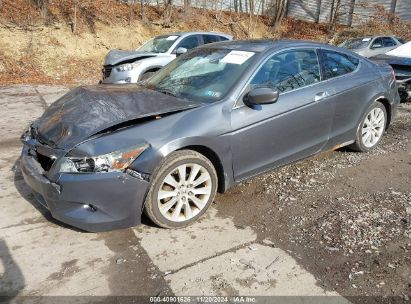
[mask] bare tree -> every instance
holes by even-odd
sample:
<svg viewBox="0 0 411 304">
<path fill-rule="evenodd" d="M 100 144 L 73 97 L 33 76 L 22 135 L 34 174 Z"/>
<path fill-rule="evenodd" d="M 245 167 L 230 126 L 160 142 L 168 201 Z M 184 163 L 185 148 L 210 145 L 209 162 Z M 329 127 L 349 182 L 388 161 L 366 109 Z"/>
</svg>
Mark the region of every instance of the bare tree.
<svg viewBox="0 0 411 304">
<path fill-rule="evenodd" d="M 274 30 L 278 27 L 286 14 L 288 6 L 288 0 L 273 0 L 271 4 L 271 8 L 270 9 L 272 13 L 272 19 L 271 26 L 272 26 Z"/>
<path fill-rule="evenodd" d="M 249 7 L 249 16 L 248 33 L 249 38 L 251 35 L 251 30 L 252 20 L 254 13 L 254 0 L 250 0 L 248 1 Z"/>
<path fill-rule="evenodd" d="M 163 26 L 168 27 L 170 26 L 171 19 L 172 13 L 173 0 L 165 0 L 164 3 L 164 10 L 162 18 L 163 18 Z"/>
<path fill-rule="evenodd" d="M 74 0 L 74 19 L 72 25 L 72 31 L 75 35 L 77 32 L 77 16 L 78 0 Z"/>
<path fill-rule="evenodd" d="M 145 19 L 145 0 L 140 0 L 141 12 L 141 20 L 144 21 L 145 21 L 146 17 Z"/>
<path fill-rule="evenodd" d="M 47 17 L 48 8 L 49 0 L 34 0 L 35 5 L 41 10 L 41 13 L 43 18 Z"/>
<path fill-rule="evenodd" d="M 184 0 L 184 10 L 186 14 L 189 14 L 191 11 L 191 0 Z"/>
<path fill-rule="evenodd" d="M 342 17 L 347 14 L 350 7 L 351 6 L 346 4 L 341 0 L 333 0 L 331 4 L 330 14 L 328 27 L 329 31 L 335 31 L 337 24 L 341 17 Z"/>
</svg>

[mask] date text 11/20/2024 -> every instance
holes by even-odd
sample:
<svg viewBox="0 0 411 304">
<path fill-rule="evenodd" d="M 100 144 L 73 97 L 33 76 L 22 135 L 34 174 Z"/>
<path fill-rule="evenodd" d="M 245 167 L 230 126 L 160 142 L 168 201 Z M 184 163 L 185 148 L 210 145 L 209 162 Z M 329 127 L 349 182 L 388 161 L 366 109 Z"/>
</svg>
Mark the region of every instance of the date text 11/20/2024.
<svg viewBox="0 0 411 304">
<path fill-rule="evenodd" d="M 255 297 L 243 296 L 235 296 L 231 297 L 219 296 L 197 296 L 193 297 L 187 296 L 166 296 L 160 297 L 150 297 L 150 303 L 255 303 L 257 302 Z"/>
</svg>

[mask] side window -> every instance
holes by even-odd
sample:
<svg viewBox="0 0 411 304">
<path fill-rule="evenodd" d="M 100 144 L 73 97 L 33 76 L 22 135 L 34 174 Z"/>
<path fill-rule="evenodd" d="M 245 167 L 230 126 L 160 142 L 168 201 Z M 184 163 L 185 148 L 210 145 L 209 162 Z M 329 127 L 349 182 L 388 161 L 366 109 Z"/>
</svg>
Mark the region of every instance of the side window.
<svg viewBox="0 0 411 304">
<path fill-rule="evenodd" d="M 207 44 L 217 42 L 219 41 L 218 36 L 214 35 L 202 35 L 203 37 L 204 44 Z"/>
<path fill-rule="evenodd" d="M 225 41 L 230 40 L 226 37 L 222 36 L 217 36 L 219 37 L 219 41 Z"/>
<path fill-rule="evenodd" d="M 182 47 L 188 49 L 192 49 L 198 46 L 199 44 L 197 36 L 190 36 L 185 38 L 177 45 L 176 49 L 180 47 Z"/>
<path fill-rule="evenodd" d="M 272 57 L 262 65 L 257 73 L 250 82 L 250 88 L 263 87 L 269 87 L 277 90 L 282 93 L 310 85 L 320 81 L 320 68 L 316 51 L 312 50 L 295 50 L 281 53 Z"/>
<path fill-rule="evenodd" d="M 324 73 L 324 79 L 328 79 L 350 73 L 356 69 L 359 64 L 359 60 L 357 58 L 344 54 L 332 51 L 322 50 L 322 57 Z"/>
<path fill-rule="evenodd" d="M 379 48 L 383 47 L 383 43 L 382 38 L 376 38 L 373 42 L 371 46 L 371 48 Z"/>
<path fill-rule="evenodd" d="M 384 37 L 383 40 L 383 46 L 386 47 L 391 47 L 396 45 L 395 41 L 391 38 L 389 37 Z"/>
</svg>

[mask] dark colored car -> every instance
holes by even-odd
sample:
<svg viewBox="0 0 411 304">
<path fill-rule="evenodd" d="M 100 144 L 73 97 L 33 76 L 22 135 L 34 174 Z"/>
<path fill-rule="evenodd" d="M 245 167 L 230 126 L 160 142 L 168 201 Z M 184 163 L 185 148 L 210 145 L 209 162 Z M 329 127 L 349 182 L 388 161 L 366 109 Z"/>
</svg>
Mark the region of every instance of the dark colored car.
<svg viewBox="0 0 411 304">
<path fill-rule="evenodd" d="M 370 59 L 375 62 L 380 63 L 389 64 L 394 70 L 402 103 L 411 100 L 411 42 L 409 42 L 385 54 L 372 57 Z"/>
<path fill-rule="evenodd" d="M 310 42 L 257 40 L 223 42 L 201 47 L 179 57 L 141 85 L 102 85 L 76 88 L 50 106 L 41 117 L 34 122 L 23 136 L 24 144 L 21 161 L 22 172 L 25 180 L 56 219 L 85 230 L 94 231 L 107 230 L 139 224 L 143 211 L 158 225 L 169 228 L 184 226 L 198 219 L 206 210 L 213 200 L 217 190 L 223 192 L 234 184 L 269 170 L 313 155 L 326 150 L 348 145 L 357 151 L 368 151 L 378 144 L 395 113 L 400 98 L 389 65 L 377 65 L 358 55 L 332 46 Z"/>
</svg>

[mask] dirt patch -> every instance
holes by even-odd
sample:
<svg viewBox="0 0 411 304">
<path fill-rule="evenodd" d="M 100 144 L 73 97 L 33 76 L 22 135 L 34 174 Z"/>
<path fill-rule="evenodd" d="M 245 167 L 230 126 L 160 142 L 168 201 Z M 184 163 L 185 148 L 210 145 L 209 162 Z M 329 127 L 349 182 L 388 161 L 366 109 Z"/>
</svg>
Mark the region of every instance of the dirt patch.
<svg viewBox="0 0 411 304">
<path fill-rule="evenodd" d="M 398 116 L 387 133 L 380 147 L 367 154 L 351 152 L 346 149 L 322 154 L 253 179 L 233 188 L 226 194 L 218 196 L 216 207 L 221 216 L 234 216 L 234 221 L 238 227 L 250 226 L 258 233 L 259 240 L 268 239 L 273 241 L 274 245 L 290 253 L 309 271 L 313 273 L 324 289 L 336 291 L 343 295 L 354 296 L 380 295 L 385 296 L 396 296 L 402 301 L 411 295 L 411 183 L 411 104 L 403 104 L 400 108 Z M 360 303 L 364 298 L 350 298 L 351 301 Z"/>
<path fill-rule="evenodd" d="M 100 240 L 102 239 L 110 250 L 115 253 L 106 272 L 108 278 L 110 290 L 112 295 L 121 296 L 143 295 L 148 296 L 172 295 L 172 292 L 167 285 L 164 278 L 153 264 L 147 254 L 139 244 L 138 240 L 131 229 L 124 229 L 115 231 L 98 234 L 97 239 Z"/>
</svg>

